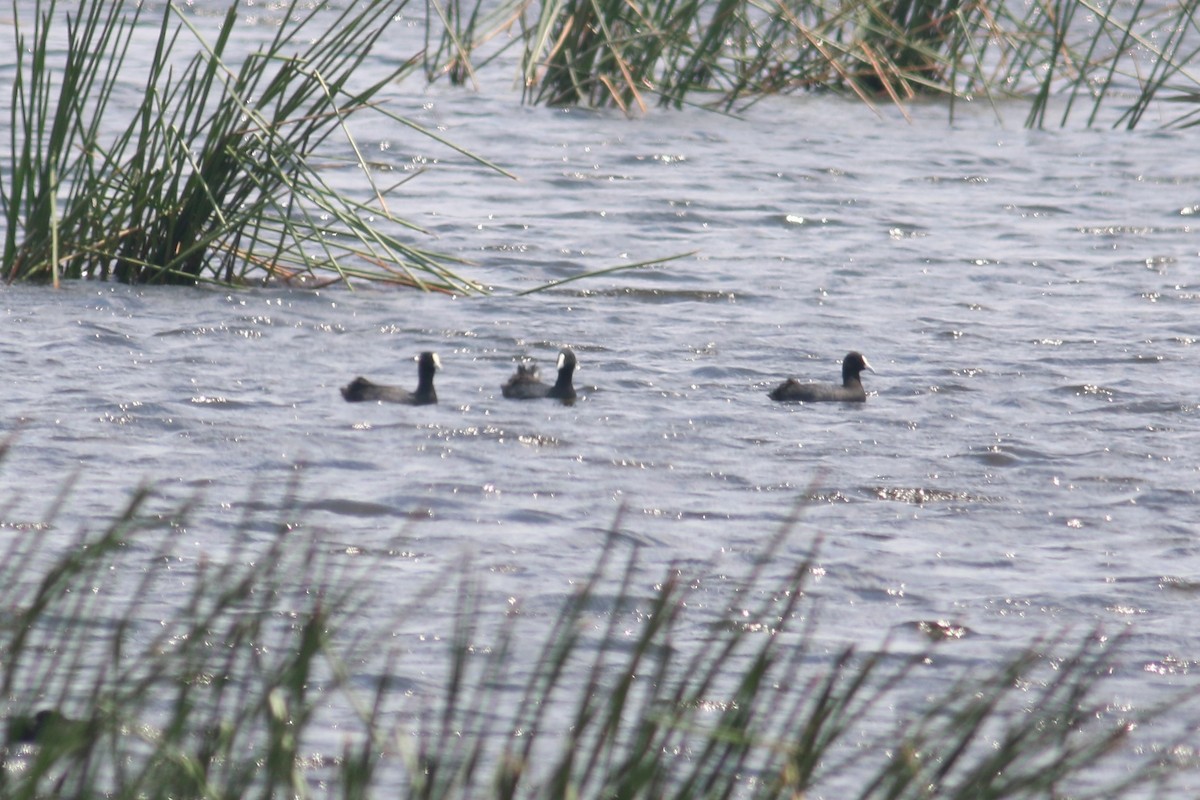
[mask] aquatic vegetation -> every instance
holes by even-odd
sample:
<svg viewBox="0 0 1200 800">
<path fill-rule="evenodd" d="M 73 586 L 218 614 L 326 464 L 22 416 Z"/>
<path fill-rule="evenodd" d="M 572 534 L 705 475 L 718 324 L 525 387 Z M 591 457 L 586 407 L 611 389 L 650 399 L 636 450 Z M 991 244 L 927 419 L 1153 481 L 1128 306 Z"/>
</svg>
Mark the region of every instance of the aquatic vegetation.
<svg viewBox="0 0 1200 800">
<path fill-rule="evenodd" d="M 532 5 L 515 0 L 496 8 L 479 0 L 450 0 L 440 5 L 443 45 L 426 51 L 426 74 L 461 79 L 473 72 L 469 59 L 494 60 L 498 28 L 485 25 L 479 9 L 488 5 L 493 26 L 516 30 L 522 51 L 522 75 L 527 103 L 620 108 L 631 114 L 654 105 L 677 108 L 693 103 L 732 111 L 752 104 L 767 94 L 826 91 L 852 96 L 870 105 L 883 102 L 901 106 L 920 97 L 946 97 L 951 114 L 958 102 L 979 98 L 992 102 L 1016 96 L 1030 98 L 1027 125 L 1064 124 L 1078 113 L 1095 125 L 1103 105 L 1124 104 L 1114 124 L 1132 128 L 1141 121 L 1148 106 L 1168 89 L 1168 99 L 1194 103 L 1200 87 L 1188 67 L 1197 53 L 1195 0 L 1154 4 L 1063 0 L 1017 4 L 979 0 L 871 0 L 853 3 L 817 1 L 763 4 L 752 0 L 626 2 L 622 0 L 562 0 Z M 1188 125 L 1196 116 L 1191 111 L 1174 121 Z M 451 26 L 451 21 L 465 19 L 472 24 Z"/>
<path fill-rule="evenodd" d="M 48 0 L 30 21 L 16 15 L 7 164 L 0 166 L 0 211 L 3 215 L 2 280 L 51 282 L 83 278 L 141 283 L 241 285 L 270 282 L 312 286 L 367 280 L 448 293 L 486 293 L 489 288 L 461 273 L 463 259 L 418 245 L 427 232 L 390 211 L 388 199 L 414 176 L 409 173 L 389 186 L 380 181 L 389 171 L 370 161 L 351 130 L 350 119 L 371 114 L 391 129 L 430 139 L 501 176 L 512 174 L 387 108 L 379 99 L 380 90 L 417 68 L 417 57 L 387 60 L 393 66 L 381 71 L 379 58 L 363 67 L 397 19 L 401 3 L 377 0 L 345 6 L 294 1 L 279 12 L 281 22 L 261 48 L 236 63 L 232 45 L 243 10 L 239 2 L 230 3 L 213 42 L 207 41 L 186 10 L 172 3 L 163 4 L 153 56 L 129 53 L 137 30 L 153 29 L 145 5 L 81 0 L 73 13 L 61 12 L 56 0 Z M 332 186 L 324 174 L 332 166 L 362 177 L 361 197 Z M 568 281 L 672 260 L 671 256 L 587 271 L 525 293 Z M 130 85 L 131 65 L 149 65 L 148 75 Z"/>
<path fill-rule="evenodd" d="M 229 546 L 219 556 L 200 561 L 176 550 L 201 500 L 176 504 L 138 489 L 108 523 L 69 542 L 51 534 L 57 509 L 38 530 L 0 518 L 6 537 L 0 593 L 8 613 L 0 624 L 0 675 L 7 703 L 0 794 L 6 797 L 442 797 L 797 797 L 824 794 L 859 798 L 1122 797 L 1170 785 L 1182 768 L 1142 739 L 1162 714 L 1189 713 L 1190 701 L 1152 711 L 1117 709 L 1103 697 L 1120 648 L 1097 637 L 1033 643 L 979 673 L 937 658 L 949 639 L 916 656 L 845 648 L 827 653 L 805 589 L 813 565 L 800 559 L 783 578 L 768 579 L 766 566 L 783 562 L 790 524 L 737 579 L 737 588 L 724 604 L 703 593 L 703 564 L 649 576 L 637 553 L 614 534 L 575 588 L 563 587 L 561 607 L 530 612 L 489 593 L 469 567 L 408 589 L 393 623 L 381 618 L 377 557 L 348 560 L 304 522 L 302 505 L 293 493 L 273 512 L 255 503 L 238 530 L 209 534 Z M 418 617 L 435 589 L 458 584 L 456 622 L 435 651 L 445 660 L 440 675 L 406 665 L 401 621 Z M 50 537 L 62 550 L 48 555 Z"/>
<path fill-rule="evenodd" d="M 48 0 L 28 20 L 14 3 L 14 62 L 4 76 L 10 116 L 6 160 L 0 167 L 1 273 L 8 282 L 91 278 L 143 283 L 288 283 L 313 286 L 369 280 L 452 293 L 486 292 L 459 257 L 423 247 L 424 230 L 391 212 L 388 199 L 407 179 L 388 184 L 355 139 L 350 119 L 374 116 L 394 128 L 434 140 L 502 176 L 509 173 L 380 104 L 381 90 L 413 72 L 466 84 L 482 69 L 516 69 L 527 103 L 619 108 L 628 113 L 696 105 L 736 112 L 772 94 L 820 90 L 907 109 L 916 99 L 941 98 L 952 116 L 960 103 L 1025 98 L 1027 125 L 1067 124 L 1071 120 L 1136 127 L 1157 100 L 1168 125 L 1196 125 L 1200 86 L 1189 67 L 1197 51 L 1194 0 L 1177 0 L 1153 6 L 1071 0 L 1017 4 L 956 0 L 884 0 L 763 4 L 747 0 L 631 2 L 623 0 L 562 0 L 534 5 L 520 0 L 437 0 L 423 8 L 426 48 L 394 58 L 385 70 L 373 55 L 405 4 L 376 0 L 345 6 L 292 1 L 258 52 L 235 56 L 241 5 L 231 2 L 211 41 L 195 27 L 190 12 L 177 6 L 79 0 L 69 14 Z M 330 163 L 363 180 L 353 195 L 327 179 Z M 660 263 L 662 258 L 598 269 L 557 283 Z M 152 58 L 129 50 L 147 30 L 158 30 Z"/>
<path fill-rule="evenodd" d="M 163 4 L 154 58 L 138 53 L 136 64 L 151 63 L 144 81 L 134 83 L 139 101 L 128 103 L 130 48 L 146 6 L 85 0 L 65 17 L 54 0 L 40 5 L 35 20 L 16 19 L 9 164 L 0 169 L 0 193 L 5 229 L 2 264 L 5 281 L 86 278 L 146 283 L 282 281 L 310 284 L 368 279 L 443 291 L 476 292 L 483 288 L 453 271 L 456 259 L 422 249 L 403 238 L 418 227 L 390 213 L 385 197 L 392 187 L 380 185 L 346 123 L 353 116 L 376 113 L 423 136 L 436 136 L 378 105 L 378 91 L 414 66 L 407 60 L 365 85 L 354 77 L 395 18 L 396 3 L 384 0 L 353 4 L 334 16 L 321 4 L 292 3 L 270 41 L 239 64 L 226 61 L 241 12 L 238 2 L 230 5 L 215 41 L 208 42 L 175 4 Z M 364 177 L 364 198 L 333 189 L 321 174 L 332 149 L 323 145 L 336 135 L 344 138 L 338 149 Z"/>
</svg>

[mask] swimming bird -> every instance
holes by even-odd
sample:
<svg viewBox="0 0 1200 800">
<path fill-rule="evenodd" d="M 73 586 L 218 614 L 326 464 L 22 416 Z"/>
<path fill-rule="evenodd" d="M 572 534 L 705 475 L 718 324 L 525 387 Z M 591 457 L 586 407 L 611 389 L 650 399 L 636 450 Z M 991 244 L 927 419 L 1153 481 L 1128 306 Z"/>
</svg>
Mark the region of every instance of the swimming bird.
<svg viewBox="0 0 1200 800">
<path fill-rule="evenodd" d="M 503 396 L 510 399 L 552 398 L 567 401 L 574 400 L 577 396 L 572 381 L 577 362 L 576 356 L 570 348 L 563 348 L 559 354 L 557 362 L 558 373 L 556 381 L 552 386 L 541 382 L 536 366 L 519 365 L 516 373 L 501 387 Z"/>
<path fill-rule="evenodd" d="M 425 351 L 417 357 L 419 382 L 416 390 L 411 392 L 400 387 L 387 385 L 376 384 L 361 376 L 356 378 L 348 385 L 340 389 L 343 398 L 349 402 L 363 402 L 374 401 L 414 405 L 437 404 L 437 396 L 434 387 L 434 376 L 436 371 L 441 368 L 440 360 L 436 353 Z"/>
<path fill-rule="evenodd" d="M 771 399 L 783 402 L 816 402 L 820 401 L 865 402 L 866 394 L 859 375 L 864 371 L 874 371 L 862 354 L 852 351 L 845 356 L 842 366 L 842 384 L 820 383 L 802 383 L 791 377 L 769 393 Z"/>
<path fill-rule="evenodd" d="M 42 709 L 31 717 L 18 714 L 10 718 L 8 726 L 8 737 L 10 742 L 26 744 L 41 744 L 76 745 L 90 736 L 86 722 L 68 718 L 56 709 Z"/>
</svg>

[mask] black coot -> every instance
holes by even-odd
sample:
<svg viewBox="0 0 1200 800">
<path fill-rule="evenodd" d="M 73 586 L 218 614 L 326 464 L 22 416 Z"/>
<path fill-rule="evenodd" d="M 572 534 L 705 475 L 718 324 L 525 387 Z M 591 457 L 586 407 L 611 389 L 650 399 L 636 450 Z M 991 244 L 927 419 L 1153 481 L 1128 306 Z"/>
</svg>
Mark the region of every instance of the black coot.
<svg viewBox="0 0 1200 800">
<path fill-rule="evenodd" d="M 816 402 L 823 401 L 846 402 L 866 402 L 866 393 L 861 381 L 860 375 L 864 370 L 875 372 L 863 356 L 857 352 L 849 352 L 842 362 L 842 385 L 826 383 L 802 383 L 791 377 L 769 393 L 771 399 L 783 402 Z"/>
<path fill-rule="evenodd" d="M 556 382 L 552 385 L 541 382 L 537 369 L 533 366 L 519 365 L 516 373 L 501 387 L 503 396 L 512 399 L 526 399 L 549 398 L 570 401 L 577 397 L 573 384 L 573 376 L 577 363 L 576 356 L 570 348 L 563 348 L 559 354 L 557 364 L 558 373 Z"/>
<path fill-rule="evenodd" d="M 376 384 L 363 377 L 358 377 L 340 390 L 344 399 L 349 402 L 369 402 L 373 401 L 416 405 L 437 404 L 437 396 L 434 387 L 434 374 L 441 366 L 439 357 L 434 352 L 422 352 L 418 358 L 418 369 L 419 381 L 416 390 L 411 392 L 403 388 L 395 386 Z"/>
</svg>

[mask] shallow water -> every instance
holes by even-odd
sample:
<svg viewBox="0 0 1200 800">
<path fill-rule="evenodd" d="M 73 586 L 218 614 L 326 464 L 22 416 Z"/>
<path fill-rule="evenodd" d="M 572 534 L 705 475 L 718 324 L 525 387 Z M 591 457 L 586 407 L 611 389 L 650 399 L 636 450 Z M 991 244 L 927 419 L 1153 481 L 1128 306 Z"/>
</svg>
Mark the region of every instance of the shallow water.
<svg viewBox="0 0 1200 800">
<path fill-rule="evenodd" d="M 78 481 L 44 541 L 67 541 L 83 523 L 109 517 L 140 479 L 178 501 L 200 490 L 205 500 L 175 552 L 184 561 L 235 555 L 227 534 L 248 504 L 278 505 L 298 473 L 304 524 L 351 564 L 367 553 L 384 558 L 363 590 L 378 593 L 378 624 L 409 640 L 413 685 L 438 686 L 439 651 L 420 644 L 449 634 L 456 596 L 430 598 L 424 615 L 396 622 L 397 605 L 465 557 L 501 603 L 509 596 L 536 615 L 550 613 L 587 571 L 612 527 L 641 546 L 648 582 L 673 564 L 694 565 L 712 604 L 807 498 L 773 573 L 815 553 L 814 596 L 821 646 L 924 648 L 918 624 L 945 620 L 970 632 L 943 649 L 945 663 L 983 668 L 1038 636 L 1068 630 L 1128 631 L 1113 692 L 1143 708 L 1188 685 L 1200 638 L 1191 622 L 1200 549 L 1196 537 L 1198 421 L 1197 235 L 1200 159 L 1187 132 L 1022 131 L 1019 105 L 1003 123 L 978 109 L 948 125 L 944 108 L 915 107 L 911 118 L 817 97 L 769 100 L 736 119 L 695 111 L 625 119 L 613 115 L 524 108 L 502 80 L 478 93 L 422 86 L 415 79 L 394 90 L 400 109 L 520 176 L 508 181 L 401 127 L 365 126 L 360 140 L 396 172 L 438 162 L 393 199 L 393 210 L 436 233 L 436 247 L 478 263 L 463 271 L 496 288 L 496 296 L 451 299 L 383 288 L 221 291 L 70 284 L 60 291 L 22 286 L 0 288 L 7 393 L 0 425 L 16 442 L 0 469 L 5 536 L 32 535 L 70 475 Z M 875 368 L 866 405 L 774 405 L 765 392 L 788 376 L 834 381 L 848 349 L 862 349 Z M 537 357 L 547 372 L 564 343 L 580 355 L 575 406 L 505 401 L 498 390 L 520 356 Z M 343 403 L 337 389 L 356 375 L 413 386 L 417 351 L 440 353 L 439 406 L 416 408 Z M 695 251 L 680 260 L 521 298 L 511 292 L 588 269 Z M 353 170 L 329 168 L 332 181 L 353 181 Z"/>
</svg>

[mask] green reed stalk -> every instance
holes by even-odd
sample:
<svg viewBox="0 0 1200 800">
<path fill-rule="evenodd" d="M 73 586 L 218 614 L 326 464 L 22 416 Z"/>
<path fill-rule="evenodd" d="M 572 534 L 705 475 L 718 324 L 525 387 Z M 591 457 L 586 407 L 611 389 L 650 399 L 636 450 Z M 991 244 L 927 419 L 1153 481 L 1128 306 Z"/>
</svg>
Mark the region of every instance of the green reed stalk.
<svg viewBox="0 0 1200 800">
<path fill-rule="evenodd" d="M 474 292 L 483 288 L 452 270 L 453 259 L 410 245 L 400 235 L 420 229 L 389 213 L 384 195 L 345 124 L 350 116 L 376 112 L 379 90 L 411 69 L 411 60 L 364 86 L 355 77 L 397 13 L 391 0 L 368 0 L 333 15 L 324 1 L 309 7 L 293 0 L 272 41 L 237 64 L 228 63 L 229 45 L 241 8 L 232 2 L 215 41 L 208 42 L 176 5 L 165 5 L 140 104 L 128 115 L 114 101 L 143 5 L 82 0 L 66 18 L 66 54 L 57 55 L 51 37 L 60 29 L 58 3 L 51 0 L 40 7 L 32 26 L 17 20 L 9 169 L 0 172 L 0 201 L 6 221 L 2 265 L 6 281 L 89 277 L 151 283 L 353 280 L 363 278 L 443 291 Z M 368 182 L 368 198 L 359 200 L 331 188 L 322 177 L 313 155 L 328 153 L 336 136 Z M 180 63 L 179 52 L 186 50 L 196 54 Z"/>
</svg>

